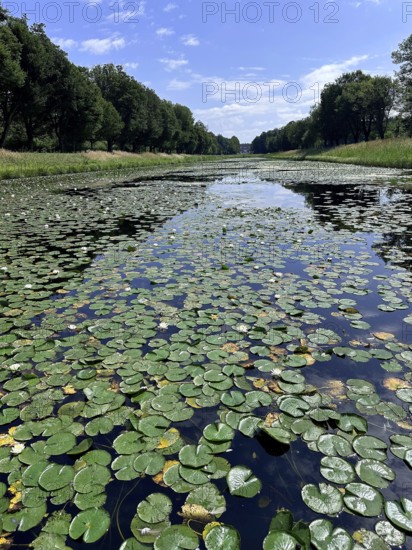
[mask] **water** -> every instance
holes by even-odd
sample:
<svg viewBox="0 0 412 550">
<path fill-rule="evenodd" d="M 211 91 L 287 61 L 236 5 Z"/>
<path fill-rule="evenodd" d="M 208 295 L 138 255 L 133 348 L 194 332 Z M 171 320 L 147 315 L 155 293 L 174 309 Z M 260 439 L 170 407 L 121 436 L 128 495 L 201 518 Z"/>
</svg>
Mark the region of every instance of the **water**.
<svg viewBox="0 0 412 550">
<path fill-rule="evenodd" d="M 279 377 L 261 364 L 266 359 L 275 367 L 304 375 L 308 395 L 322 396 L 324 410 L 358 414 L 368 422 L 368 433 L 391 445 L 390 435 L 411 433 L 409 402 L 396 397 L 396 384 L 410 388 L 412 326 L 409 322 L 412 301 L 411 236 L 412 193 L 406 188 L 389 186 L 386 182 L 397 175 L 397 171 L 305 163 L 246 162 L 221 163 L 166 171 L 121 174 L 99 185 L 96 175 L 52 178 L 16 182 L 2 189 L 0 237 L 3 270 L 1 351 L 4 382 L 19 376 L 32 380 L 29 400 L 51 401 L 51 389 L 62 392 L 55 397 L 54 416 L 64 402 L 89 402 L 91 394 L 83 390 L 96 380 L 125 401 L 119 408 L 96 416 L 113 418 L 115 424 L 107 433 L 92 435 L 93 448 L 109 451 L 113 460 L 118 456 L 112 441 L 126 429 L 136 430 L 136 425 L 121 419 L 127 409 L 145 415 L 164 414 L 150 405 L 150 397 L 176 392 L 178 402 L 194 416 L 170 424 L 187 444 L 197 444 L 206 425 L 221 420 L 236 427 L 229 451 L 216 454 L 230 462 L 230 466 L 246 465 L 262 482 L 262 492 L 250 499 L 230 495 L 225 477 L 213 481 L 225 498 L 227 509 L 219 520 L 239 530 L 243 548 L 261 548 L 272 517 L 280 507 L 293 511 L 294 519 L 309 522 L 322 517 L 303 502 L 300 491 L 305 485 L 328 482 L 320 473 L 320 461 L 325 455 L 311 442 L 299 436 L 287 446 L 261 431 L 249 438 L 238 429 L 233 415 L 243 410 L 224 405 L 226 390 L 248 394 L 263 387 L 272 400 L 271 405 L 249 407 L 246 414 L 265 419 L 269 412 L 280 418 L 286 431 L 297 418 L 282 410 L 278 395 L 302 396 L 301 392 L 279 389 Z M 115 478 L 117 470 L 111 469 L 111 481 L 106 487 L 107 500 L 103 507 L 112 515 L 109 533 L 88 548 L 119 548 L 124 538 L 132 537 L 131 524 L 138 503 L 155 491 L 172 498 L 171 524 L 182 524 L 180 509 L 188 495 L 154 483 L 151 474 L 125 482 Z M 397 478 L 380 490 L 385 500 L 412 499 L 409 467 L 388 449 L 386 462 Z M 123 392 L 127 368 L 144 356 L 149 363 L 142 371 L 147 389 L 138 394 Z M 385 516 L 366 518 L 342 511 L 330 521 L 352 534 L 358 528 L 373 530 L 376 522 Z M 228 388 L 196 378 L 214 369 L 219 372 L 231 365 L 242 366 L 242 375 L 224 375 Z M 350 379 L 371 381 L 375 388 L 365 401 L 358 402 L 347 388 Z M 9 473 L 0 458 L 1 479 L 8 485 L 23 475 L 27 463 L 17 461 Z M 24 401 L 14 407 L 7 401 L 16 390 L 4 388 L 3 409 L 17 409 L 13 427 L 24 423 Z M 95 418 L 80 414 L 75 418 L 77 443 L 89 437 L 82 430 Z M 41 531 L 41 524 L 30 531 L 13 535 L 15 544 L 30 544 Z M 201 407 L 181 392 L 187 382 L 201 389 Z M 317 423 L 325 434 L 339 434 L 338 422 L 331 417 Z M 64 508 L 73 517 L 80 512 L 71 498 L 63 505 L 53 506 L 47 498 L 49 512 Z M 46 458 L 49 462 L 82 466 L 66 453 Z M 297 368 L 283 361 L 300 355 L 305 347 L 307 366 Z M 49 375 L 57 369 L 66 387 L 74 386 L 75 394 L 65 393 Z M 79 378 L 78 372 L 88 368 L 97 369 L 91 383 Z M 24 440 L 26 447 L 51 436 L 40 432 Z M 346 460 L 355 467 L 361 458 L 354 452 Z M 68 547 L 83 548 L 85 544 L 67 538 Z M 338 347 L 357 353 L 355 357 L 332 351 Z M 382 332 L 392 333 L 387 343 L 373 334 Z M 203 524 L 196 521 L 190 525 L 201 533 Z M 164 358 L 151 356 L 156 349 L 165 352 Z M 17 363 L 21 366 L 10 374 L 9 366 Z M 409 537 L 402 547 L 412 548 Z M 166 458 L 178 460 L 177 451 Z M 145 405 L 138 395 L 149 397 Z"/>
</svg>

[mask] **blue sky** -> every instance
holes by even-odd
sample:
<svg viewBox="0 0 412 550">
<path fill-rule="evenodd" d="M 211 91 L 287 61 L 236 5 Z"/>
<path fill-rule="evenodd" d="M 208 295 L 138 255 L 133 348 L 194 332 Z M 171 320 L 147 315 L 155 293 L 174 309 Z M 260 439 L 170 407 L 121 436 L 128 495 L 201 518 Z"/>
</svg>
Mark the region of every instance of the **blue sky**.
<svg viewBox="0 0 412 550">
<path fill-rule="evenodd" d="M 212 131 L 227 136 L 237 135 L 242 142 L 249 142 L 260 133 L 306 116 L 325 83 L 330 82 L 344 72 L 361 69 L 372 74 L 393 74 L 396 67 L 391 60 L 391 53 L 401 41 L 412 33 L 412 3 L 398 0 L 362 0 L 327 2 L 314 0 L 261 2 L 202 2 L 198 0 L 158 0 L 150 3 L 144 0 L 67 0 L 33 1 L 26 2 L 2 1 L 2 5 L 17 16 L 27 11 L 31 22 L 46 22 L 46 33 L 67 52 L 72 62 L 85 66 L 108 63 L 120 64 L 139 81 L 154 89 L 160 97 L 186 105 L 192 109 L 196 119 L 202 120 Z"/>
</svg>

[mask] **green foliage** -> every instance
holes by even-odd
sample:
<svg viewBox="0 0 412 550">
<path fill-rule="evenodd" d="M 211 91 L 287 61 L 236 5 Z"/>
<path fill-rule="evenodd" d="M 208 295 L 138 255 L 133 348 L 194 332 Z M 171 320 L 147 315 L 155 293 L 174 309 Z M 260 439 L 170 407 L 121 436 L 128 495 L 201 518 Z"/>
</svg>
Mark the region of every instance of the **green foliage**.
<svg viewBox="0 0 412 550">
<path fill-rule="evenodd" d="M 97 66 L 89 70 L 75 65 L 68 60 L 66 54 L 48 38 L 41 23 L 28 26 L 27 19 L 14 17 L 2 10 L 2 24 L 0 28 L 0 148 L 33 150 L 37 148 L 67 152 L 81 151 L 90 144 L 91 149 L 98 140 L 106 142 L 108 152 L 115 148 L 135 153 L 144 151 L 191 154 L 238 154 L 240 150 L 239 140 L 235 137 L 229 138 L 217 137 L 200 122 L 195 122 L 190 108 L 159 99 L 155 92 L 138 82 L 124 71 L 123 67 L 110 64 Z"/>
</svg>

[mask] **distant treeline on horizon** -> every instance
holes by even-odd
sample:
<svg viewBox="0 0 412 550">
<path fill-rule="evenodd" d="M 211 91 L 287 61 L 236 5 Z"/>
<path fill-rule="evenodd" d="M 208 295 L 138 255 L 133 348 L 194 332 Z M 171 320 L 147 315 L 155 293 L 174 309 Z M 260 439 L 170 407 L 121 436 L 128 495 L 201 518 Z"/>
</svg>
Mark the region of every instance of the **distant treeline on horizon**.
<svg viewBox="0 0 412 550">
<path fill-rule="evenodd" d="M 343 74 L 332 83 L 327 84 L 322 91 L 319 103 L 312 108 L 309 116 L 301 120 L 290 122 L 283 127 L 264 132 L 253 139 L 250 152 L 257 154 L 302 149 L 329 147 L 391 137 L 412 137 L 412 66 L 410 62 L 412 58 L 412 35 L 399 45 L 399 49 L 392 53 L 392 60 L 401 67 L 394 78 L 387 76 L 372 76 L 359 70 Z"/>
<path fill-rule="evenodd" d="M 236 154 L 240 152 L 240 144 L 237 137 L 227 138 L 210 132 L 202 122 L 194 120 L 193 114 L 188 107 L 160 99 L 154 91 L 138 82 L 124 71 L 123 67 L 110 64 L 96 66 L 91 69 L 77 66 L 68 60 L 67 53 L 63 51 L 48 38 L 42 24 L 28 25 L 26 18 L 14 18 L 4 9 L 0 7 L 0 147 L 15 150 L 73 152 L 104 145 L 109 152 L 115 148 L 136 153 L 145 151 L 193 154 Z"/>
</svg>

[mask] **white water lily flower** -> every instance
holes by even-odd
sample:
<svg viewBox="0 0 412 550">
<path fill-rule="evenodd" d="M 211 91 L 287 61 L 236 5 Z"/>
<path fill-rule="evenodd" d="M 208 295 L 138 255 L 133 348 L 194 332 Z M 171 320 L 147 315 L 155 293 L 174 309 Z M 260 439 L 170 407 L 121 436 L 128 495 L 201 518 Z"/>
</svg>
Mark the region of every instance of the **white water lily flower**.
<svg viewBox="0 0 412 550">
<path fill-rule="evenodd" d="M 270 283 L 272 283 L 276 282 L 276 279 L 272 278 L 271 279 L 270 278 L 268 282 Z"/>
<path fill-rule="evenodd" d="M 21 364 L 19 363 L 15 363 L 11 365 L 10 364 L 9 369 L 12 371 L 17 371 L 21 366 Z"/>
<path fill-rule="evenodd" d="M 0 268 L 2 269 L 0 270 L 4 271 L 8 271 L 8 268 L 4 266 Z"/>
<path fill-rule="evenodd" d="M 283 274 L 280 272 L 276 272 L 273 274 L 277 277 L 282 277 Z"/>
<path fill-rule="evenodd" d="M 125 291 L 131 291 L 132 290 L 130 286 L 129 286 L 125 288 Z"/>
<path fill-rule="evenodd" d="M 280 375 L 283 369 L 279 368 L 274 368 L 273 370 L 272 368 L 271 375 L 275 377 L 276 377 Z"/>
<path fill-rule="evenodd" d="M 170 326 L 165 322 L 160 322 L 159 325 L 159 329 L 164 330 L 165 330 Z"/>
<path fill-rule="evenodd" d="M 50 225 L 46 224 L 45 223 L 44 228 L 48 229 L 50 227 L 48 226 Z"/>
<path fill-rule="evenodd" d="M 8 217 L 12 214 L 9 213 L 5 213 L 5 216 Z"/>
<path fill-rule="evenodd" d="M 248 326 L 244 324 L 241 324 L 236 327 L 236 329 L 237 331 L 243 333 L 247 333 L 249 329 L 249 327 Z"/>
<path fill-rule="evenodd" d="M 24 287 L 24 288 L 29 289 L 30 289 L 34 286 L 31 284 L 26 284 Z"/>
<path fill-rule="evenodd" d="M 59 274 L 60 272 L 60 270 L 56 269 L 51 272 L 54 274 Z"/>
<path fill-rule="evenodd" d="M 77 328 L 77 326 L 73 324 L 70 324 L 68 327 L 68 329 L 72 330 L 76 330 Z"/>
<path fill-rule="evenodd" d="M 25 445 L 22 443 L 16 443 L 11 449 L 11 453 L 16 455 L 21 453 L 25 449 Z"/>
<path fill-rule="evenodd" d="M 86 252 L 87 252 L 87 248 L 88 247 L 84 246 L 82 248 L 81 246 L 81 251 Z"/>
</svg>

